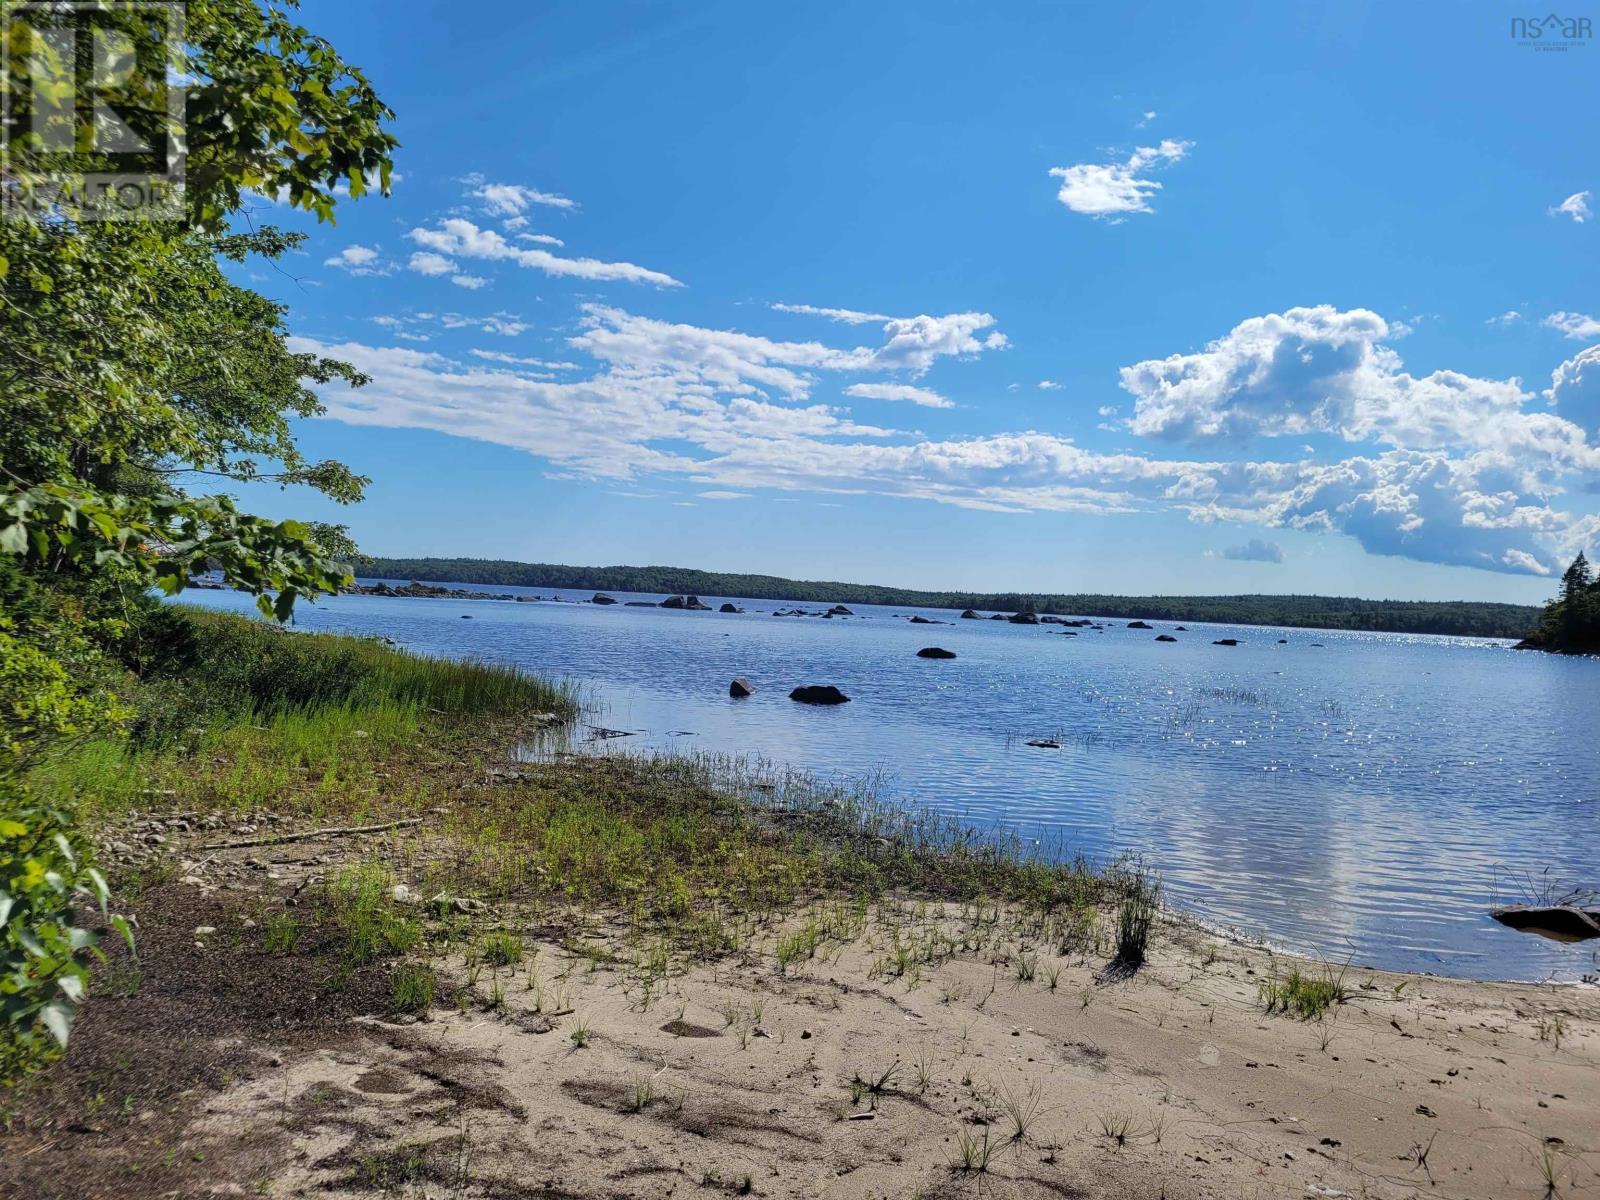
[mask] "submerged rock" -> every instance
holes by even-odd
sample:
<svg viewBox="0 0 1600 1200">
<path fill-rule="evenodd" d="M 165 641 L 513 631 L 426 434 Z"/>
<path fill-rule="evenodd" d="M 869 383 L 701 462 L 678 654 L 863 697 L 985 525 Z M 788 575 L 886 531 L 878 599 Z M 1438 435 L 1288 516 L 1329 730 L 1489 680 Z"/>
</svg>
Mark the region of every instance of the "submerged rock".
<svg viewBox="0 0 1600 1200">
<path fill-rule="evenodd" d="M 816 705 L 835 705 L 849 702 L 850 698 L 842 693 L 837 687 L 830 685 L 808 685 L 794 688 L 790 694 L 790 699 L 802 703 Z"/>
<path fill-rule="evenodd" d="M 917 652 L 918 658 L 933 659 L 953 659 L 957 657 L 955 653 L 939 647 L 924 647 Z"/>
<path fill-rule="evenodd" d="M 1128 623 L 1126 627 L 1130 629 L 1149 630 L 1154 627 L 1141 620 L 1136 620 Z"/>
<path fill-rule="evenodd" d="M 737 677 L 729 684 L 729 697 L 734 698 L 744 698 L 753 694 L 755 690 L 745 677 Z"/>
<path fill-rule="evenodd" d="M 1224 646 L 1236 646 L 1240 644 L 1238 639 L 1230 638 L 1224 638 L 1213 641 L 1213 645 Z"/>
<path fill-rule="evenodd" d="M 1494 909 L 1489 913 L 1493 919 L 1515 930 L 1532 933 L 1553 940 L 1570 943 L 1600 938 L 1600 909 L 1586 910 L 1573 905 L 1520 905 Z"/>
<path fill-rule="evenodd" d="M 1060 749 L 1062 744 L 1058 741 L 1053 739 L 1033 739 L 1026 742 L 1027 746 L 1038 748 Z"/>
<path fill-rule="evenodd" d="M 1173 635 L 1162 633 L 1164 634 L 1158 634 L 1154 640 L 1158 642 L 1177 642 L 1177 640 Z"/>
<path fill-rule="evenodd" d="M 941 621 L 924 617 L 919 615 L 915 615 L 909 618 L 909 623 L 915 624 L 938 625 L 947 624 L 948 622 Z"/>
</svg>

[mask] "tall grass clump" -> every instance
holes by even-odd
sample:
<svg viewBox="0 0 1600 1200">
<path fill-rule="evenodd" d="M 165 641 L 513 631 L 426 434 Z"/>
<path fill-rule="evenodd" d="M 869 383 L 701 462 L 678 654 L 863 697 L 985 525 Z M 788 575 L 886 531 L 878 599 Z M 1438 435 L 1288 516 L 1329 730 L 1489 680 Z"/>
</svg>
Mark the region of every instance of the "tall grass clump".
<svg viewBox="0 0 1600 1200">
<path fill-rule="evenodd" d="M 1153 880 L 1139 867 L 1123 874 L 1120 882 L 1123 890 L 1118 905 L 1117 949 L 1114 961 L 1121 966 L 1131 968 L 1140 966 L 1145 959 L 1152 927 L 1159 908 L 1160 883 Z"/>
<path fill-rule="evenodd" d="M 433 710 L 450 715 L 484 715 L 539 711 L 570 715 L 576 707 L 570 688 L 548 682 L 510 665 L 428 658 L 371 640 L 342 635 L 298 633 L 243 616 L 172 605 L 146 622 L 142 658 L 156 665 L 142 676 L 146 693 L 132 728 L 135 742 L 159 745 L 180 737 L 196 724 L 207 725 L 219 715 L 264 717 L 290 711 L 339 706 L 355 709 L 393 705 Z"/>
</svg>

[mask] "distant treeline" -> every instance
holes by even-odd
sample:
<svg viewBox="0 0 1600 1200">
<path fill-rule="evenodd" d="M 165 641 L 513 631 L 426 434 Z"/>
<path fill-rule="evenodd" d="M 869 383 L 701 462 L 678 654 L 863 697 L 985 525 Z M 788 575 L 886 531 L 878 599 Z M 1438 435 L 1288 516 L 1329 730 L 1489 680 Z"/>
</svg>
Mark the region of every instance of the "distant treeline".
<svg viewBox="0 0 1600 1200">
<path fill-rule="evenodd" d="M 1537 607 L 1497 603 L 1380 601 L 1335 597 L 1282 595 L 1176 596 L 1139 597 L 1085 594 L 938 592 L 840 582 L 791 580 L 775 576 L 710 572 L 685 568 L 650 566 L 587 567 L 477 559 L 415 558 L 367 558 L 358 569 L 362 577 L 536 588 L 678 594 L 815 602 L 894 605 L 1003 612 L 1032 611 L 1115 617 L 1512 638 L 1521 637 L 1537 626 L 1541 611 Z"/>
</svg>

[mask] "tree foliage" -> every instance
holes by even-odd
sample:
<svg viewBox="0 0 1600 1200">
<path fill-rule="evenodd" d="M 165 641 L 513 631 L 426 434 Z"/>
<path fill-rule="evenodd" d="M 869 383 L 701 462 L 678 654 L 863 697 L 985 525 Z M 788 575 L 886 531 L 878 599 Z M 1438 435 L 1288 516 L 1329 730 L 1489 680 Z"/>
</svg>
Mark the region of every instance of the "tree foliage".
<svg viewBox="0 0 1600 1200">
<path fill-rule="evenodd" d="M 155 74 L 132 72 L 121 94 L 99 95 L 146 141 L 175 137 L 188 158 L 181 220 L 94 220 L 50 153 L 50 121 L 74 70 L 18 20 L 5 25 L 10 144 L 0 199 L 15 202 L 0 225 L 0 688 L 0 1008 L 0 1077 L 12 1078 L 65 1044 L 94 950 L 94 932 L 80 919 L 106 910 L 106 887 L 68 813 L 35 804 L 27 792 L 28 765 L 64 740 L 126 722 L 129 670 L 144 670 L 137 634 L 152 590 L 179 593 L 195 573 L 214 568 L 281 620 L 299 599 L 338 589 L 353 548 L 341 527 L 271 520 L 240 511 L 230 496 L 194 490 L 196 481 L 271 481 L 309 486 L 344 504 L 359 499 L 366 480 L 339 462 L 309 462 L 294 444 L 292 421 L 321 412 L 314 388 L 329 381 L 366 382 L 350 365 L 289 348 L 285 307 L 231 281 L 226 268 L 252 257 L 276 260 L 295 249 L 302 236 L 252 224 L 247 205 L 261 195 L 330 220 L 340 197 L 388 190 L 395 139 L 385 126 L 392 116 L 362 72 L 294 20 L 295 0 L 187 0 L 182 38 L 169 39 L 163 5 L 102 5 L 95 18 L 125 39 L 136 61 L 162 64 Z M 171 79 L 186 81 L 184 127 L 176 129 L 163 95 Z M 76 170 L 96 169 L 92 145 Z"/>
<path fill-rule="evenodd" d="M 1580 551 L 1563 575 L 1558 594 L 1545 608 L 1536 634 L 1523 643 L 1528 648 L 1544 649 L 1563 653 L 1600 654 L 1600 585 L 1585 554 Z"/>
</svg>

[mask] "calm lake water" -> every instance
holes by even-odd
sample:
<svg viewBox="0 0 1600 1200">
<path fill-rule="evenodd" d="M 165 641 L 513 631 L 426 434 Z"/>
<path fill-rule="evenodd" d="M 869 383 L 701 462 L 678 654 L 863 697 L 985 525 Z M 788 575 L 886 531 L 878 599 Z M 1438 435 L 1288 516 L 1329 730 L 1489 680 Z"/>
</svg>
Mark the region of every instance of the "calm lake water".
<svg viewBox="0 0 1600 1200">
<path fill-rule="evenodd" d="M 1099 858 L 1135 850 L 1162 874 L 1170 901 L 1204 919 L 1284 946 L 1361 964 L 1479 978 L 1574 979 L 1600 968 L 1594 945 L 1564 946 L 1501 928 L 1484 914 L 1495 900 L 1517 900 L 1530 880 L 1600 888 L 1600 661 L 1511 652 L 1504 643 L 1470 639 L 1192 624 L 1175 645 L 1152 640 L 1174 623 L 1134 631 L 1113 620 L 1104 632 L 957 619 L 953 612 L 852 605 L 856 619 L 774 618 L 786 602 L 738 600 L 746 615 L 580 604 L 336 597 L 299 609 L 298 628 L 385 635 L 420 653 L 506 661 L 584 685 L 591 723 L 634 733 L 606 748 L 693 750 L 765 758 L 830 779 L 875 775 L 892 798 L 1011 827 Z M 788 690 L 802 683 L 834 683 L 854 700 L 823 709 L 790 702 Z M 213 607 L 249 609 L 242 595 L 197 591 L 183 599 Z M 745 701 L 727 698 L 728 681 L 742 674 L 758 689 Z M 916 649 L 937 644 L 957 653 L 954 661 L 919 660 Z M 1028 738 L 1058 739 L 1061 749 L 1029 748 Z M 950 624 L 909 625 L 916 613 Z M 1212 646 L 1217 637 L 1238 637 L 1239 647 Z"/>
</svg>

